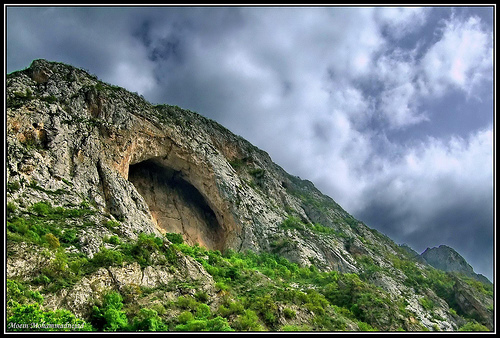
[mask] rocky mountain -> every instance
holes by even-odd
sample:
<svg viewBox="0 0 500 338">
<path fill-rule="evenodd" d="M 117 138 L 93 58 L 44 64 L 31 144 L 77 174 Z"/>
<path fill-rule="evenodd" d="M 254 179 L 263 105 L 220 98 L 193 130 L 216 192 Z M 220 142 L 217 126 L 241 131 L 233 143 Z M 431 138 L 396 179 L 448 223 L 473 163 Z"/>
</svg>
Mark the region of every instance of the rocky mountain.
<svg viewBox="0 0 500 338">
<path fill-rule="evenodd" d="M 449 246 L 441 245 L 439 247 L 427 248 L 420 256 L 429 264 L 435 268 L 448 272 L 457 272 L 487 284 L 491 282 L 483 275 L 475 273 L 473 269 L 462 256 Z"/>
<path fill-rule="evenodd" d="M 307 330 L 396 331 L 493 329 L 493 287 L 457 272 L 443 272 L 418 259 L 387 237 L 354 218 L 333 200 L 316 189 L 312 182 L 290 175 L 272 161 L 269 155 L 215 122 L 191 111 L 168 105 L 152 105 L 139 95 L 101 81 L 84 70 L 60 63 L 36 59 L 28 68 L 7 75 L 6 161 L 7 309 L 8 328 L 26 330 L 20 323 L 37 318 L 46 322 L 62 320 L 82 325 L 82 329 L 103 331 L 186 330 L 202 331 Z"/>
</svg>

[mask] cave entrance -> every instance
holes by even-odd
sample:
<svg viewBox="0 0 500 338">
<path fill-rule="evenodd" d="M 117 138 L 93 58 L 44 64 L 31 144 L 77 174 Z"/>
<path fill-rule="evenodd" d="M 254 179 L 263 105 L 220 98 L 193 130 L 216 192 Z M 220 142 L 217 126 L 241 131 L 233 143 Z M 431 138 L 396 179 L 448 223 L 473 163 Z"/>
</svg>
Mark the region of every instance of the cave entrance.
<svg viewBox="0 0 500 338">
<path fill-rule="evenodd" d="M 183 177 L 183 173 L 175 170 L 153 159 L 130 165 L 128 179 L 143 197 L 148 205 L 152 216 L 160 231 L 164 233 L 171 232 L 182 234 L 188 244 L 193 245 L 197 243 L 211 250 L 223 250 L 224 244 L 224 232 L 217 219 L 216 215 L 202 194 L 190 183 Z"/>
</svg>

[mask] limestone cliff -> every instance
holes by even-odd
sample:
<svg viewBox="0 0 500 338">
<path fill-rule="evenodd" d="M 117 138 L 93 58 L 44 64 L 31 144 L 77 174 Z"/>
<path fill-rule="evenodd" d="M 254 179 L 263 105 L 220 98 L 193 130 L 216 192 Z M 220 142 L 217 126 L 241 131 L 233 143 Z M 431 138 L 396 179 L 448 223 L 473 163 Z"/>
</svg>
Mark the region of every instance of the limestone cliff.
<svg viewBox="0 0 500 338">
<path fill-rule="evenodd" d="M 272 161 L 269 155 L 215 122 L 195 113 L 175 106 L 150 104 L 143 98 L 122 88 L 104 83 L 84 70 L 60 63 L 34 60 L 30 68 L 7 75 L 7 161 L 6 165 L 9 232 L 7 263 L 7 278 L 41 283 L 41 275 L 50 275 L 58 258 L 56 254 L 38 250 L 35 244 L 39 239 L 21 218 L 36 222 L 43 220 L 59 236 L 45 234 L 45 245 L 59 247 L 53 236 L 65 241 L 67 254 L 84 255 L 80 260 L 99 259 L 122 242 L 137 240 L 147 242 L 140 234 L 149 234 L 160 237 L 172 233 L 182 234 L 186 243 L 220 251 L 274 253 L 302 266 L 343 273 L 356 273 L 390 299 L 403 300 L 411 316 L 381 324 L 380 328 L 396 329 L 396 322 L 410 330 L 426 329 L 457 330 L 464 320 L 450 309 L 450 301 L 428 287 L 416 287 L 412 281 L 424 279 L 434 273 L 422 261 L 416 261 L 390 239 L 355 219 L 330 198 L 316 189 L 312 183 L 290 175 Z M 69 308 L 84 319 L 106 288 L 125 290 L 133 286 L 154 288 L 181 280 L 196 282 L 213 300 L 213 309 L 221 299 L 211 276 L 200 262 L 168 247 L 150 243 L 148 247 L 162 251 L 169 259 L 145 257 L 141 265 L 132 263 L 82 272 L 66 263 L 68 273 L 76 280 L 69 286 L 47 294 L 46 306 L 50 308 Z M 432 312 L 421 299 L 432 299 Z M 478 317 L 481 321 L 489 310 L 482 309 Z M 177 268 L 167 268 L 174 261 Z M 256 276 L 263 284 L 266 278 Z M 31 243 L 25 243 L 25 238 L 32 238 Z M 346 327 L 357 328 L 356 323 Z"/>
</svg>

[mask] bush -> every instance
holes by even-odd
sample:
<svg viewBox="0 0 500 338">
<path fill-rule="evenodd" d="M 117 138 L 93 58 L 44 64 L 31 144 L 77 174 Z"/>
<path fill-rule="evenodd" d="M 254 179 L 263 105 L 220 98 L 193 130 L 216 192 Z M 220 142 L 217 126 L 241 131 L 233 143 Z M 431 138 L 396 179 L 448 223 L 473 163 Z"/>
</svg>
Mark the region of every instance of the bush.
<svg viewBox="0 0 500 338">
<path fill-rule="evenodd" d="M 122 311 L 123 305 L 123 299 L 118 292 L 112 291 L 104 296 L 104 299 L 102 307 L 94 306 L 92 316 L 92 323 L 95 327 L 104 331 L 121 331 L 125 330 L 128 326 L 128 321 L 126 315 L 124 311 Z"/>
<path fill-rule="evenodd" d="M 247 309 L 243 315 L 238 316 L 236 320 L 233 322 L 232 327 L 238 331 L 263 331 L 263 327 L 259 323 L 257 314 L 252 310 Z"/>
<path fill-rule="evenodd" d="M 224 291 L 228 290 L 228 286 L 222 281 L 220 281 L 215 283 L 215 288 L 220 291 Z"/>
<path fill-rule="evenodd" d="M 19 181 L 15 181 L 7 183 L 7 191 L 11 192 L 15 192 L 19 190 L 21 186 L 20 185 Z"/>
<path fill-rule="evenodd" d="M 106 228 L 112 231 L 121 225 L 119 224 L 121 223 L 111 220 L 109 220 L 104 223 L 104 224 Z"/>
<path fill-rule="evenodd" d="M 199 304 L 196 310 L 196 318 L 206 318 L 210 317 L 211 313 L 210 307 L 208 305 L 201 303 L 203 304 Z"/>
<path fill-rule="evenodd" d="M 190 297 L 179 296 L 177 299 L 176 305 L 182 309 L 186 309 L 193 310 L 193 311 L 198 307 L 198 303 L 194 298 Z"/>
<path fill-rule="evenodd" d="M 12 202 L 8 202 L 7 205 L 7 210 L 6 208 L 7 213 L 7 217 L 10 218 L 15 211 L 17 210 L 17 206 L 13 203 Z"/>
<path fill-rule="evenodd" d="M 111 236 L 108 241 L 108 243 L 115 245 L 117 245 L 121 244 L 120 238 L 117 236 Z"/>
<path fill-rule="evenodd" d="M 91 325 L 82 320 L 76 318 L 72 313 L 67 310 L 45 311 L 41 309 L 40 304 L 36 303 L 15 306 L 12 310 L 12 315 L 7 320 L 7 331 L 92 331 L 93 329 Z"/>
<path fill-rule="evenodd" d="M 50 204 L 50 203 L 41 202 L 37 202 L 31 206 L 31 210 L 41 216 L 46 216 L 52 212 L 52 208 Z"/>
<path fill-rule="evenodd" d="M 309 331 L 312 329 L 306 325 L 296 326 L 298 325 L 284 325 L 280 330 L 282 331 L 293 332 Z"/>
<path fill-rule="evenodd" d="M 166 327 L 161 319 L 158 315 L 157 311 L 153 310 L 154 309 L 142 308 L 139 313 L 133 320 L 132 329 L 135 331 L 165 331 Z"/>
<path fill-rule="evenodd" d="M 203 291 L 199 291 L 195 293 L 194 297 L 195 297 L 197 301 L 204 303 L 206 303 L 209 299 L 209 297 L 207 293 Z"/>
<path fill-rule="evenodd" d="M 458 331 L 477 332 L 480 331 L 490 331 L 488 328 L 483 325 L 478 323 L 475 321 L 470 321 L 460 328 L 459 329 Z"/>
<path fill-rule="evenodd" d="M 296 317 L 296 312 L 293 310 L 289 308 L 285 308 L 283 311 L 284 317 L 288 319 L 292 319 Z"/>
<path fill-rule="evenodd" d="M 190 321 L 194 320 L 194 315 L 189 311 L 184 311 L 177 317 L 177 321 L 182 324 L 185 324 Z"/>
<path fill-rule="evenodd" d="M 424 297 L 419 299 L 419 302 L 422 307 L 426 310 L 432 310 L 435 306 L 434 302 L 430 299 L 428 297 L 424 296 Z"/>
<path fill-rule="evenodd" d="M 281 228 L 284 229 L 294 229 L 301 230 L 305 229 L 305 225 L 301 222 L 299 218 L 292 216 L 290 216 L 286 219 L 285 219 L 281 225 Z"/>
<path fill-rule="evenodd" d="M 101 250 L 95 254 L 91 261 L 96 267 L 101 267 L 118 266 L 122 265 L 124 260 L 124 256 L 121 252 L 105 248 L 101 248 Z"/>
<path fill-rule="evenodd" d="M 76 230 L 72 229 L 69 229 L 65 231 L 64 232 L 60 239 L 63 242 L 67 244 L 75 244 L 78 242 Z"/>
<path fill-rule="evenodd" d="M 184 324 L 180 324 L 175 327 L 175 331 L 213 331 L 217 332 L 230 331 L 234 331 L 229 325 L 226 319 L 218 316 L 218 317 L 209 320 L 205 319 L 194 319 L 189 321 Z"/>
<path fill-rule="evenodd" d="M 153 253 L 160 251 L 160 247 L 163 247 L 163 240 L 153 235 L 149 235 L 141 233 L 136 243 L 132 245 L 128 244 L 126 245 L 122 245 L 121 248 L 127 257 L 127 260 L 135 261 L 139 263 L 143 268 L 148 266 L 152 264 L 151 258 L 153 255 Z"/>
<path fill-rule="evenodd" d="M 224 317 L 228 317 L 232 315 L 239 315 L 244 314 L 245 310 L 243 305 L 241 303 L 237 302 L 231 302 L 225 306 L 221 305 L 218 312 Z"/>
<path fill-rule="evenodd" d="M 57 249 L 60 245 L 59 239 L 51 233 L 49 233 L 43 236 L 44 241 L 45 241 L 49 244 L 49 248 L 53 249 Z"/>
<path fill-rule="evenodd" d="M 176 244 L 182 244 L 184 243 L 182 234 L 172 233 L 166 233 L 165 236 L 171 243 Z"/>
<path fill-rule="evenodd" d="M 26 286 L 21 282 L 14 280 L 6 279 L 6 297 L 8 306 L 14 305 L 18 305 L 23 304 L 34 301 L 37 303 L 42 304 L 44 299 L 43 298 L 39 291 L 32 291 Z M 9 316 L 9 313 L 6 315 Z"/>
</svg>

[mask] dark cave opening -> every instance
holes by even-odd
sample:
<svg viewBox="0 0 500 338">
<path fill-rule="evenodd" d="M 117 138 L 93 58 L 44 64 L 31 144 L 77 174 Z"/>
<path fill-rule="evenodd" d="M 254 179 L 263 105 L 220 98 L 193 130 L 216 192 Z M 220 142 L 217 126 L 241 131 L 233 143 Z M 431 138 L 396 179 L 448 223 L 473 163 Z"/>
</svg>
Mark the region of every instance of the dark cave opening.
<svg viewBox="0 0 500 338">
<path fill-rule="evenodd" d="M 129 166 L 129 174 L 128 178 L 145 200 L 158 227 L 163 232 L 170 232 L 181 233 L 187 243 L 193 245 L 197 243 L 209 249 L 216 250 L 222 250 L 224 245 L 224 232 L 218 221 L 215 213 L 199 190 L 185 179 L 182 172 L 173 169 L 153 159 L 149 159 Z"/>
</svg>

